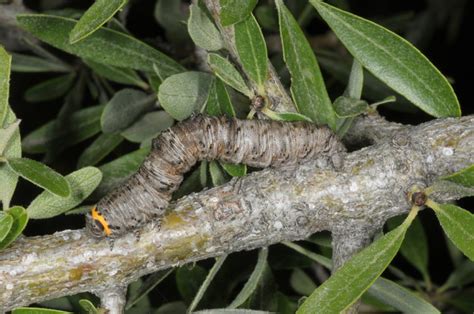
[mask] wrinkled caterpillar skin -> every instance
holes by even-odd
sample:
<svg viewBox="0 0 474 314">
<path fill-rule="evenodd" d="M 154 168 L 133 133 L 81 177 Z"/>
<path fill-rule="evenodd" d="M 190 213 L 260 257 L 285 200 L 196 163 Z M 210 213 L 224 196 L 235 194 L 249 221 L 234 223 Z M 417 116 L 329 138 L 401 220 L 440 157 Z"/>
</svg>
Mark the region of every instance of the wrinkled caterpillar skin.
<svg viewBox="0 0 474 314">
<path fill-rule="evenodd" d="M 269 120 L 241 120 L 233 118 L 197 115 L 173 126 L 153 140 L 151 152 L 135 175 L 130 178 L 128 182 L 104 197 L 86 218 L 86 228 L 93 237 L 101 238 L 105 236 L 112 238 L 119 237 L 143 224 L 164 214 L 173 193 L 179 186 L 183 179 L 183 175 L 199 160 L 219 160 L 227 163 L 242 164 L 262 168 L 293 164 L 314 158 L 319 155 L 336 153 L 344 150 L 343 146 L 333 133 L 327 127 L 319 127 L 307 122 L 284 122 Z"/>
</svg>

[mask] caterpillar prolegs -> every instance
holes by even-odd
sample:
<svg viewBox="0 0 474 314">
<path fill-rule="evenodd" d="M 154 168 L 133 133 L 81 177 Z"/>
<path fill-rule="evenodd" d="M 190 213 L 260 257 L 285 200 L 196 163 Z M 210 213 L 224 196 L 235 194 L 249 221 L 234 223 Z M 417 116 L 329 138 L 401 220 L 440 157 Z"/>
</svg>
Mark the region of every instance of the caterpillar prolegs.
<svg viewBox="0 0 474 314">
<path fill-rule="evenodd" d="M 227 163 L 242 164 L 262 168 L 293 164 L 310 159 L 322 154 L 332 154 L 345 150 L 334 133 L 325 127 L 319 127 L 307 122 L 284 122 L 269 120 L 241 120 L 234 118 L 197 115 L 175 125 L 153 140 L 152 150 L 136 174 L 131 177 L 127 182 L 103 198 L 86 218 L 86 227 L 91 235 L 98 238 L 106 236 L 116 238 L 136 228 L 143 223 L 163 215 L 174 191 L 179 187 L 185 173 L 199 160 L 219 160 Z"/>
</svg>

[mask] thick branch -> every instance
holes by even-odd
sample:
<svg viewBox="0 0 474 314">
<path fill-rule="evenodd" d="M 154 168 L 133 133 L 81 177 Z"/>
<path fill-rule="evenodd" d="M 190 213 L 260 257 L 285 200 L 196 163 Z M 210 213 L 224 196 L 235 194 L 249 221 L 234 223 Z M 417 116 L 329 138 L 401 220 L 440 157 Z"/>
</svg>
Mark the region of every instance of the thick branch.
<svg viewBox="0 0 474 314">
<path fill-rule="evenodd" d="M 335 170 L 331 160 L 322 159 L 283 169 L 267 169 L 210 190 L 182 198 L 162 220 L 161 227 L 151 224 L 145 226 L 138 242 L 132 234 L 118 239 L 112 251 L 106 241 L 99 241 L 88 238 L 83 230 L 60 232 L 52 235 L 19 239 L 14 246 L 0 253 L 0 310 L 10 310 L 15 307 L 84 291 L 109 291 L 116 286 L 124 286 L 144 275 L 158 270 L 237 251 L 263 247 L 282 241 L 292 241 L 302 239 L 317 231 L 328 230 L 343 234 L 355 226 L 370 233 L 380 228 L 388 218 L 408 211 L 410 205 L 406 194 L 414 184 L 421 187 L 430 185 L 437 177 L 463 168 L 474 162 L 474 115 L 457 119 L 440 119 L 416 127 L 402 128 L 390 139 L 347 155 L 340 167 Z M 398 134 L 406 134 L 403 140 Z"/>
</svg>

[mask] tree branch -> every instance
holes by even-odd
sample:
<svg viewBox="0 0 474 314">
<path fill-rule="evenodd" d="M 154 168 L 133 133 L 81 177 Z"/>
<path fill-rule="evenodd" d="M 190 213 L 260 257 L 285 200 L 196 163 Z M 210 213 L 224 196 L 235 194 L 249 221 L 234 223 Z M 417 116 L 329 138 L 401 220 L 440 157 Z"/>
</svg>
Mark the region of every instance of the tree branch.
<svg viewBox="0 0 474 314">
<path fill-rule="evenodd" d="M 266 169 L 201 193 L 188 195 L 179 200 L 162 220 L 159 228 L 155 222 L 142 227 L 140 241 L 131 234 L 117 240 L 112 251 L 107 240 L 99 241 L 87 237 L 83 230 L 57 232 L 52 235 L 19 239 L 14 245 L 0 254 L 0 310 L 6 311 L 20 306 L 86 291 L 113 291 L 117 287 L 124 287 L 145 274 L 195 261 L 233 252 L 267 246 L 278 242 L 304 239 L 316 231 L 327 230 L 346 235 L 356 226 L 368 234 L 378 230 L 388 218 L 407 212 L 411 206 L 406 194 L 412 186 L 427 187 L 439 176 L 454 172 L 474 163 L 474 115 L 457 119 L 439 119 L 414 127 L 401 127 L 391 138 L 347 155 L 337 170 L 328 158 L 322 158 L 300 165 L 278 169 Z M 405 140 L 400 140 L 399 134 L 406 134 Z"/>
</svg>

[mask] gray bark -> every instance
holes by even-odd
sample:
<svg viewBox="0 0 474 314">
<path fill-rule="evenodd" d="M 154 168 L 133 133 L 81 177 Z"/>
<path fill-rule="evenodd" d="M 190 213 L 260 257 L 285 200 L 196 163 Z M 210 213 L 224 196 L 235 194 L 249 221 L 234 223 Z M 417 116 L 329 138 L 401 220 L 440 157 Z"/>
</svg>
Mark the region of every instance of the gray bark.
<svg viewBox="0 0 474 314">
<path fill-rule="evenodd" d="M 375 144 L 336 158 L 321 158 L 299 165 L 278 169 L 266 169 L 209 190 L 185 196 L 174 204 L 159 226 L 155 221 L 143 227 L 139 241 L 132 234 L 116 240 L 112 251 L 107 240 L 98 241 L 87 237 L 83 230 L 65 231 L 45 236 L 21 238 L 12 247 L 0 252 L 0 309 L 5 311 L 20 306 L 86 291 L 113 291 L 117 287 L 124 287 L 145 274 L 199 260 L 243 250 L 265 247 L 278 242 L 300 240 L 317 231 L 329 230 L 335 233 L 335 252 L 342 252 L 334 256 L 336 267 L 346 259 L 348 252 L 358 250 L 368 237 L 381 228 L 389 217 L 409 212 L 411 204 L 407 194 L 413 186 L 424 187 L 431 185 L 437 177 L 460 170 L 474 162 L 474 116 L 434 120 L 415 127 L 390 124 L 375 116 L 360 118 L 350 132 L 352 138 L 372 140 Z M 452 194 L 440 194 L 438 201 L 451 200 Z M 353 232 L 363 233 L 365 237 L 351 237 Z M 374 125 L 374 130 L 381 128 L 376 134 L 370 131 Z"/>
</svg>

